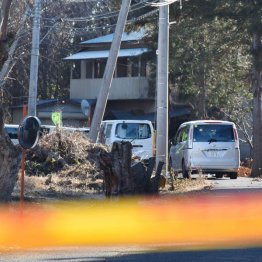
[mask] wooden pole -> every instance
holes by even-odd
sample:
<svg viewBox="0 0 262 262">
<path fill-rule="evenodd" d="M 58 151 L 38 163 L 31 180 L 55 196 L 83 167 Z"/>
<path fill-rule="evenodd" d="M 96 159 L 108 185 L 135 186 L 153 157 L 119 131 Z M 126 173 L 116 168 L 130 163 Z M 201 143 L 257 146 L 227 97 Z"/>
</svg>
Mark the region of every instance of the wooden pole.
<svg viewBox="0 0 262 262">
<path fill-rule="evenodd" d="M 116 27 L 111 46 L 105 69 L 104 75 L 101 83 L 101 87 L 98 96 L 94 112 L 92 119 L 90 131 L 89 136 L 90 140 L 95 143 L 99 134 L 100 130 L 101 122 L 103 118 L 106 107 L 107 101 L 113 78 L 114 71 L 115 69 L 118 56 L 118 53 L 120 49 L 122 34 L 123 34 L 131 1 L 132 0 L 122 0 L 122 2 Z"/>
</svg>

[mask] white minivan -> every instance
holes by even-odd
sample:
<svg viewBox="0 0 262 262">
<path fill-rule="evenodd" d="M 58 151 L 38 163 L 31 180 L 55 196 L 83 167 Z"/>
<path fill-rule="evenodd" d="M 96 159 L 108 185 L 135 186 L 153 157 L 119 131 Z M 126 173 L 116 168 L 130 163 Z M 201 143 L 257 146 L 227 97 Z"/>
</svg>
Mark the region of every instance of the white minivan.
<svg viewBox="0 0 262 262">
<path fill-rule="evenodd" d="M 112 146 L 114 141 L 130 141 L 132 144 L 132 154 L 141 158 L 142 159 L 147 159 L 153 156 L 153 151 L 154 131 L 153 126 L 151 121 L 145 120 L 105 120 L 107 121 L 102 121 L 100 130 L 100 134 L 97 143 L 103 143 L 107 145 Z"/>
<path fill-rule="evenodd" d="M 238 170 L 240 165 L 240 155 L 238 134 L 234 123 L 226 121 L 212 120 L 199 120 L 197 121 L 192 121 L 184 123 L 180 126 L 175 137 L 175 139 L 171 140 L 170 155 L 170 165 L 174 170 L 176 172 L 182 172 L 184 178 L 189 178 L 191 174 L 198 173 L 201 171 L 206 174 L 215 174 L 217 178 L 221 178 L 225 173 L 232 179 L 236 179 Z"/>
</svg>

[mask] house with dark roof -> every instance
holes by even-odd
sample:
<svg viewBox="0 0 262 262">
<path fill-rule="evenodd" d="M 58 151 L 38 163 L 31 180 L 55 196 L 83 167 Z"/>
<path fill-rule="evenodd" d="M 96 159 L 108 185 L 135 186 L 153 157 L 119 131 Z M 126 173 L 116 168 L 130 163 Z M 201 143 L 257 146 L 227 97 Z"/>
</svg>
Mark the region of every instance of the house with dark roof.
<svg viewBox="0 0 262 262">
<path fill-rule="evenodd" d="M 114 117 L 114 111 L 119 111 L 126 112 L 127 115 L 134 114 L 146 114 L 155 111 L 155 97 L 151 94 L 155 93 L 148 81 L 150 72 L 149 62 L 149 58 L 152 57 L 152 53 L 145 42 L 146 36 L 146 31 L 142 28 L 139 32 L 123 33 L 121 41 L 121 46 L 118 53 L 118 57 L 110 90 L 105 114 L 104 118 L 106 119 Z M 100 90 L 107 60 L 109 56 L 110 48 L 113 38 L 113 34 L 108 35 L 81 42 L 79 52 L 66 57 L 65 60 L 70 61 L 72 65 L 70 84 L 70 99 L 85 99 L 95 104 Z"/>
<path fill-rule="evenodd" d="M 119 52 L 104 116 L 104 120 L 113 119 L 144 119 L 156 122 L 156 83 L 152 84 L 152 74 L 150 64 L 152 58 L 156 60 L 156 56 L 155 51 L 150 50 L 149 43 L 150 41 L 144 28 L 137 32 L 123 33 Z M 90 105 L 89 109 L 92 113 L 87 116 L 92 117 L 97 101 L 107 60 L 113 38 L 113 34 L 107 35 L 84 41 L 79 44 L 79 51 L 63 59 L 71 63 L 70 92 L 70 98 L 66 100 L 51 99 L 37 102 L 37 115 L 43 124 L 52 124 L 51 116 L 53 111 L 58 111 L 62 112 L 62 119 L 63 125 L 68 126 L 80 127 L 87 126 L 90 121 L 81 108 L 81 102 L 86 99 Z M 192 108 L 187 105 L 172 105 L 169 112 L 171 118 L 179 118 L 175 125 L 181 122 L 180 120 L 187 120 L 192 112 Z M 22 118 L 22 105 L 12 107 L 12 115 L 13 123 L 20 123 Z M 174 132 L 173 127 L 171 133 Z"/>
<path fill-rule="evenodd" d="M 37 115 L 43 124 L 52 124 L 51 115 L 55 111 L 62 111 L 63 125 L 78 126 L 86 126 L 88 121 L 86 116 L 81 109 L 81 100 L 88 100 L 92 113 L 94 111 L 102 80 L 113 37 L 113 34 L 107 35 L 81 42 L 79 45 L 79 51 L 65 58 L 71 64 L 70 91 L 70 99 L 64 100 L 52 99 L 37 101 Z M 118 58 L 108 99 L 104 119 L 117 119 L 121 111 L 121 118 L 128 118 L 132 115 L 141 118 L 146 115 L 155 111 L 155 99 L 149 90 L 150 86 L 148 81 L 149 69 L 148 61 L 149 57 L 152 53 L 145 42 L 146 33 L 144 29 L 137 32 L 123 33 L 122 38 L 121 47 L 118 54 Z M 18 103 L 11 108 L 13 123 L 20 123 L 22 119 L 22 111 L 23 105 Z"/>
</svg>

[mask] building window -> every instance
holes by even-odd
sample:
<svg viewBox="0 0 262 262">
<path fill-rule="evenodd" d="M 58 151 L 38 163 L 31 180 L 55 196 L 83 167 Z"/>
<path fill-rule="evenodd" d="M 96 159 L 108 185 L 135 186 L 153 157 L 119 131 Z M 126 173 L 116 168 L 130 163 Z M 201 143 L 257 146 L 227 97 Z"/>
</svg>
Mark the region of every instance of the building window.
<svg viewBox="0 0 262 262">
<path fill-rule="evenodd" d="M 89 79 L 93 78 L 93 73 L 92 75 L 93 69 L 93 61 L 86 61 L 86 78 Z"/>
<path fill-rule="evenodd" d="M 141 59 L 141 64 L 140 75 L 145 77 L 146 75 L 147 77 L 147 61 L 143 59 Z"/>
<path fill-rule="evenodd" d="M 80 79 L 81 77 L 81 65 L 80 61 L 76 61 L 73 63 L 72 70 L 72 79 Z"/>
<path fill-rule="evenodd" d="M 106 60 L 104 59 L 100 59 L 98 60 L 99 59 L 95 60 L 95 78 L 103 78 L 104 73 L 106 65 Z"/>
<path fill-rule="evenodd" d="M 127 77 L 128 66 L 127 65 L 127 59 L 126 57 L 124 58 L 119 58 L 117 62 L 117 77 Z"/>
<path fill-rule="evenodd" d="M 139 58 L 137 57 L 130 57 L 128 60 L 128 76 L 131 77 L 136 77 L 138 76 L 139 68 Z"/>
</svg>

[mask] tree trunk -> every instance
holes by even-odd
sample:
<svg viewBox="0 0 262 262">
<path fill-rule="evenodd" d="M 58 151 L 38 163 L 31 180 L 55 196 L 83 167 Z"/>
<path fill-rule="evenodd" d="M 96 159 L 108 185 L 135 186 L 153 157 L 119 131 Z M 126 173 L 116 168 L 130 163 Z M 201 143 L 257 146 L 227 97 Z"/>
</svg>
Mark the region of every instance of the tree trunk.
<svg viewBox="0 0 262 262">
<path fill-rule="evenodd" d="M 261 34 L 257 31 L 253 33 L 253 59 L 254 61 L 252 79 L 253 101 L 253 159 L 254 159 L 252 171 L 252 176 L 255 177 L 262 176 L 262 88 L 261 73 L 262 55 Z"/>
<path fill-rule="evenodd" d="M 106 197 L 110 197 L 122 195 L 152 194 L 157 194 L 159 190 L 159 187 L 165 185 L 165 178 L 161 175 L 161 171 L 164 163 L 160 161 L 154 177 L 151 177 L 155 163 L 155 158 L 150 158 L 147 165 L 141 162 L 136 162 L 133 164 L 131 164 L 132 149 L 132 144 L 129 142 L 122 142 L 118 141 L 113 143 L 111 153 L 101 153 L 99 158 L 100 166 L 104 170 L 104 175 L 105 193 Z"/>
<path fill-rule="evenodd" d="M 2 4 L 0 8 L 0 41 L 5 41 L 7 38 L 7 25 L 9 14 L 9 12 L 12 0 L 2 0 Z"/>
<path fill-rule="evenodd" d="M 21 155 L 17 147 L 14 146 L 8 136 L 6 136 L 4 131 L 3 116 L 3 112 L 1 108 L 0 109 L 0 202 L 8 201 L 11 199 L 11 195 L 18 177 L 18 172 L 20 164 Z"/>
<path fill-rule="evenodd" d="M 197 73 L 197 85 L 199 86 L 198 105 L 198 118 L 201 119 L 206 119 L 207 117 L 206 107 L 207 99 L 207 95 L 206 76 L 206 53 L 207 51 L 205 49 L 205 37 L 203 33 L 202 35 L 200 35 L 201 42 L 200 45 L 200 50 L 201 58 L 199 62 Z"/>
<path fill-rule="evenodd" d="M 199 114 L 199 119 L 206 119 L 207 117 L 206 107 L 207 97 L 207 90 L 205 78 L 206 71 L 205 68 L 205 64 L 203 60 L 203 63 L 199 65 L 200 69 L 199 80 L 199 86 L 200 90 L 199 99 L 199 108 L 198 106 Z"/>
</svg>

